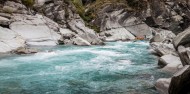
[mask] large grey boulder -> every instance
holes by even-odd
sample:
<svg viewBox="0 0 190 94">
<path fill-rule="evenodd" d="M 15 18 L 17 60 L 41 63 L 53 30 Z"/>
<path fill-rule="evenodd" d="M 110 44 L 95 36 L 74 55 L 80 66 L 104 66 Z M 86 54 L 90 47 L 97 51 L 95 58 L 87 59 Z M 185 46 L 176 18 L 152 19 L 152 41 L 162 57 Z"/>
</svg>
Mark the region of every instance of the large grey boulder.
<svg viewBox="0 0 190 94">
<path fill-rule="evenodd" d="M 164 43 L 158 42 L 154 42 L 150 44 L 151 47 L 156 53 L 157 54 L 160 56 L 167 55 L 171 54 L 176 56 L 179 54 L 177 54 L 175 49 L 173 45 L 173 44 Z"/>
<path fill-rule="evenodd" d="M 33 48 L 21 47 L 20 47 L 14 51 L 13 52 L 20 55 L 25 54 L 33 54 L 38 52 L 38 50 Z"/>
<path fill-rule="evenodd" d="M 61 27 L 60 32 L 62 36 L 62 38 L 61 42 L 66 45 L 73 45 L 71 44 L 82 46 L 90 46 L 91 44 L 86 40 L 80 37 L 80 36 L 68 29 L 64 29 L 62 28 Z"/>
<path fill-rule="evenodd" d="M 27 10 L 26 6 L 20 3 L 12 1 L 9 1 L 7 0 L 4 5 L 3 8 L 3 12 L 10 13 L 20 13 L 24 14 L 28 13 Z"/>
<path fill-rule="evenodd" d="M 182 62 L 182 63 L 185 67 L 185 65 L 190 65 L 190 48 L 185 48 L 184 46 L 180 45 L 178 48 L 178 53 Z"/>
<path fill-rule="evenodd" d="M 80 18 L 76 19 L 74 19 L 70 21 L 68 21 L 68 24 L 71 30 L 74 31 L 75 31 L 76 35 L 77 34 L 82 38 L 90 43 L 90 44 L 95 45 L 103 44 L 102 39 L 101 41 L 99 37 L 95 32 L 95 31 L 85 26 L 85 25 L 84 21 Z"/>
<path fill-rule="evenodd" d="M 116 28 L 118 29 L 113 29 L 105 31 L 99 34 L 102 36 L 105 36 L 105 41 L 117 41 L 122 40 L 120 41 L 130 40 L 134 40 L 135 38 L 136 37 L 129 32 L 129 31 L 124 28 Z"/>
<path fill-rule="evenodd" d="M 172 43 L 173 39 L 177 36 L 171 31 L 160 29 L 155 29 L 155 32 L 153 33 L 156 33 L 154 37 L 150 40 L 150 43 L 155 42 L 169 43 Z"/>
<path fill-rule="evenodd" d="M 187 46 L 188 47 L 190 43 L 190 27 L 188 28 L 184 31 L 178 34 L 177 37 L 174 38 L 174 42 L 173 43 L 176 49 L 177 49 L 179 45 L 182 45 L 186 47 Z"/>
<path fill-rule="evenodd" d="M 161 70 L 172 73 L 174 73 L 183 67 L 179 57 L 178 57 L 171 55 L 165 55 L 161 57 L 160 58 L 158 64 L 159 65 L 164 68 L 161 69 Z"/>
<path fill-rule="evenodd" d="M 10 29 L 14 31 L 24 38 L 26 40 L 26 44 L 29 45 L 36 45 L 40 46 L 49 45 L 56 45 L 58 44 L 58 40 L 62 37 L 57 33 L 56 28 L 57 24 L 53 24 L 55 23 L 49 19 L 49 20 L 41 15 L 37 15 L 33 16 L 29 15 L 24 15 L 16 14 L 18 15 L 14 15 L 14 18 L 15 22 L 11 23 L 10 28 Z"/>
<path fill-rule="evenodd" d="M 161 78 L 157 80 L 155 86 L 156 89 L 158 90 L 159 94 L 169 94 L 168 91 L 171 80 L 171 78 Z"/>
<path fill-rule="evenodd" d="M 24 47 L 25 45 L 25 40 L 23 38 L 13 31 L 6 28 L 4 28 L 0 26 L 0 53 L 5 53 L 10 52 L 19 48 L 20 47 Z"/>
<path fill-rule="evenodd" d="M 174 75 L 172 78 L 169 88 L 169 94 L 189 94 L 190 92 L 190 79 L 189 81 L 190 77 L 190 66 L 188 65 L 187 65 L 182 68 L 184 69 L 182 69 L 176 73 Z"/>
<path fill-rule="evenodd" d="M 0 26 L 9 26 L 11 22 L 11 20 L 7 18 L 0 16 Z"/>
</svg>

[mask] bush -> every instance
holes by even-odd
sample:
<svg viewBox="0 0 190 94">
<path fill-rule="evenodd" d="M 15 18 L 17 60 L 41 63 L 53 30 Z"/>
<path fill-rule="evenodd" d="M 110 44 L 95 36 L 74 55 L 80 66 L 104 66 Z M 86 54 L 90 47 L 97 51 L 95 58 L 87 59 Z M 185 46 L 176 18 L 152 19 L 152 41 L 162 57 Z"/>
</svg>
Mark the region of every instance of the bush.
<svg viewBox="0 0 190 94">
<path fill-rule="evenodd" d="M 35 2 L 35 0 L 22 0 L 22 2 L 25 6 L 30 8 L 33 7 L 33 6 Z"/>
</svg>

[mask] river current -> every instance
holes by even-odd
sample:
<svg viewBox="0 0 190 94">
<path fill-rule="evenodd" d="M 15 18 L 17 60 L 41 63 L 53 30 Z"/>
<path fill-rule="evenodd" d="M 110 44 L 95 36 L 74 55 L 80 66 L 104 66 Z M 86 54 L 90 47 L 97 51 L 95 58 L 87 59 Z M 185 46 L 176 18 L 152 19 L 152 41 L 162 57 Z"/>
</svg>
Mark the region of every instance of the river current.
<svg viewBox="0 0 190 94">
<path fill-rule="evenodd" d="M 147 48 L 150 46 L 148 42 L 139 41 L 137 42 L 109 42 L 104 46 L 93 46 L 89 47 L 83 46 L 84 47 L 76 46 L 65 46 L 47 47 L 43 47 L 42 51 L 36 54 L 30 55 L 22 55 L 20 56 L 16 55 L 0 59 L 0 94 L 158 94 L 154 88 L 154 84 L 157 79 L 161 77 L 166 77 L 166 74 L 160 71 L 157 67 L 157 58 L 151 54 Z"/>
</svg>

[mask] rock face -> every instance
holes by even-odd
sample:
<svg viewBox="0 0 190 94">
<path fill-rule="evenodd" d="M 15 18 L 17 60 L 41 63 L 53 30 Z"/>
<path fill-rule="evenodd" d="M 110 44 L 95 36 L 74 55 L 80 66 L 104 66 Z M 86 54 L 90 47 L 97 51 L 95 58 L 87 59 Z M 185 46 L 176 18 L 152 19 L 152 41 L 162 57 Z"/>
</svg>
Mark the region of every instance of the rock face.
<svg viewBox="0 0 190 94">
<path fill-rule="evenodd" d="M 174 75 L 172 78 L 169 88 L 169 94 L 189 94 L 190 92 L 190 81 L 189 83 L 190 75 L 190 66 L 188 65 L 186 65 L 186 66 L 175 74 Z"/>
<path fill-rule="evenodd" d="M 13 31 L 6 28 L 4 28 L 0 26 L 0 53 L 3 53 L 10 52 L 10 51 L 18 49 L 20 47 L 24 47 L 25 45 L 25 40 L 23 38 Z"/>
<path fill-rule="evenodd" d="M 17 14 L 19 15 L 14 15 L 14 19 L 15 21 L 10 25 L 10 29 L 14 31 L 20 35 L 26 40 L 26 44 L 29 45 L 35 45 L 39 46 L 50 45 L 57 45 L 58 43 L 58 41 L 61 37 L 55 30 L 56 27 L 51 28 L 51 26 L 59 26 L 56 24 L 51 25 L 53 24 L 51 23 L 55 23 L 50 20 L 45 20 L 47 19 L 40 15 L 33 16 L 27 15 L 23 15 Z"/>
<path fill-rule="evenodd" d="M 145 17 L 146 21 L 145 22 L 150 26 L 164 28 L 175 32 L 176 33 L 180 33 L 178 32 L 182 31 L 188 27 L 190 23 L 190 14 L 189 7 L 190 5 L 189 0 L 150 0 L 152 1 L 148 1 L 148 7 L 146 11 L 147 12 L 142 13 L 143 17 Z"/>
<path fill-rule="evenodd" d="M 55 0 L 50 2 L 47 4 L 42 5 L 45 6 L 40 8 L 46 16 L 58 23 L 63 29 L 69 29 L 75 37 L 76 36 L 77 36 L 76 40 L 85 40 L 86 43 L 92 45 L 96 45 L 103 44 L 102 39 L 101 41 L 99 37 L 95 32 L 95 31 L 85 26 L 85 23 L 81 18 L 76 12 L 75 10 L 76 10 L 74 6 L 69 2 L 67 2 L 63 0 Z M 79 43 L 69 42 L 70 43 L 68 44 L 73 43 L 77 45 Z M 63 43 L 68 43 L 68 41 L 65 42 L 63 41 Z M 69 38 L 72 39 L 74 38 Z M 65 40 L 66 39 L 62 39 L 64 40 Z M 74 40 L 69 40 L 72 41 Z M 62 36 L 64 37 L 64 35 Z M 81 44 L 80 42 L 79 44 Z"/>
<path fill-rule="evenodd" d="M 98 17 L 93 23 L 101 28 L 100 30 L 102 33 L 101 32 L 102 37 L 103 35 L 107 37 L 106 41 L 107 40 L 116 40 L 114 41 L 121 40 L 131 40 L 135 39 L 135 37 L 143 38 L 144 39 L 152 37 L 152 29 L 138 18 L 126 12 L 122 9 L 114 11 L 115 10 L 108 10 L 110 6 L 103 8 L 98 14 L 97 12 L 98 16 Z M 110 12 L 111 11 L 113 12 Z"/>
</svg>

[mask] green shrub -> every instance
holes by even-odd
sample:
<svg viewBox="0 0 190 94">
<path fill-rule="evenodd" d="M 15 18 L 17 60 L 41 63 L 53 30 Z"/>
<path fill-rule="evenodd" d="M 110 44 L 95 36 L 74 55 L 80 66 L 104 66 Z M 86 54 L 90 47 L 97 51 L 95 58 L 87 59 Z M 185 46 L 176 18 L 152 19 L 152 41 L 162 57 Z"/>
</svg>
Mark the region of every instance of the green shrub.
<svg viewBox="0 0 190 94">
<path fill-rule="evenodd" d="M 27 7 L 32 8 L 35 2 L 35 0 L 22 0 L 22 3 Z"/>
</svg>

